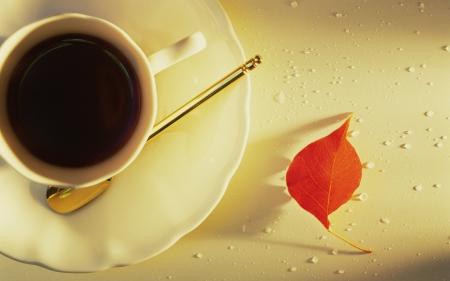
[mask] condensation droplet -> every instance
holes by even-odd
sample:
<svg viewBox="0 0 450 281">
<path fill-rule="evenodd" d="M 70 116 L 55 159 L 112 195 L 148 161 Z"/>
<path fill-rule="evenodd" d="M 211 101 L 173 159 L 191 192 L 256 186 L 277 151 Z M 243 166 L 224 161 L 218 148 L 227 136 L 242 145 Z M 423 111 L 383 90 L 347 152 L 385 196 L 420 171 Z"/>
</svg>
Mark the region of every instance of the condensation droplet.
<svg viewBox="0 0 450 281">
<path fill-rule="evenodd" d="M 234 248 L 234 246 L 229 246 L 228 248 L 229 250 L 233 250 Z"/>
<path fill-rule="evenodd" d="M 427 111 L 426 113 L 425 111 L 425 116 L 430 117 L 431 117 L 435 114 L 434 113 L 433 111 Z"/>
<path fill-rule="evenodd" d="M 338 255 L 339 251 L 338 249 L 333 249 L 332 252 L 333 255 Z"/>
<path fill-rule="evenodd" d="M 390 219 L 385 217 L 384 217 L 379 220 L 383 223 L 387 223 L 386 224 L 390 223 Z"/>
<path fill-rule="evenodd" d="M 204 256 L 200 253 L 197 253 L 193 255 L 195 256 L 193 257 L 197 258 L 201 258 Z"/>
<path fill-rule="evenodd" d="M 411 144 L 407 143 L 403 144 L 400 146 L 405 149 L 410 149 L 412 147 Z"/>
<path fill-rule="evenodd" d="M 265 233 L 272 233 L 273 232 L 272 228 L 268 227 L 267 226 L 264 230 Z"/>
<path fill-rule="evenodd" d="M 354 130 L 352 131 L 351 131 L 347 134 L 352 137 L 356 137 L 360 134 L 359 130 Z"/>
<path fill-rule="evenodd" d="M 408 130 L 404 132 L 404 133 L 409 135 L 413 133 L 411 130 Z"/>
<path fill-rule="evenodd" d="M 438 183 L 439 184 L 434 184 L 434 187 L 439 188 L 443 187 L 442 186 L 442 185 Z"/>
<path fill-rule="evenodd" d="M 416 185 L 418 186 L 414 186 L 414 190 L 419 191 L 423 190 L 422 189 L 422 185 Z"/>
<path fill-rule="evenodd" d="M 296 8 L 298 6 L 298 2 L 296 1 L 292 1 L 291 3 L 290 1 L 290 6 L 294 8 Z"/>
<path fill-rule="evenodd" d="M 344 15 L 341 13 L 335 13 L 335 15 L 334 13 L 335 17 L 340 18 Z"/>
<path fill-rule="evenodd" d="M 390 146 L 392 144 L 391 141 L 385 141 L 382 143 L 386 146 Z"/>
<path fill-rule="evenodd" d="M 244 225 L 246 224 L 242 225 L 242 232 L 244 233 L 248 231 L 248 229 L 246 225 Z"/>
<path fill-rule="evenodd" d="M 293 272 L 297 271 L 297 268 L 295 267 L 291 267 L 290 269 L 289 267 L 289 272 Z"/>
<path fill-rule="evenodd" d="M 317 256 L 315 256 L 311 258 L 310 259 L 309 261 L 314 264 L 318 263 L 319 260 Z"/>
<path fill-rule="evenodd" d="M 444 46 L 444 50 L 448 52 L 450 52 L 450 46 Z"/>
<path fill-rule="evenodd" d="M 375 167 L 375 163 L 371 162 L 366 162 L 368 163 L 364 163 L 363 166 L 364 168 L 369 169 L 373 169 Z"/>
<path fill-rule="evenodd" d="M 364 192 L 364 193 L 359 194 L 358 198 L 357 196 L 358 200 L 363 201 L 367 201 L 368 198 L 368 194 Z"/>
<path fill-rule="evenodd" d="M 281 104 L 284 103 L 285 99 L 285 95 L 284 95 L 283 91 L 279 91 L 274 97 L 274 100 L 279 103 Z"/>
<path fill-rule="evenodd" d="M 411 72 L 415 72 L 415 68 L 413 67 L 409 67 L 408 66 L 407 71 L 413 73 Z"/>
<path fill-rule="evenodd" d="M 341 269 L 336 272 L 339 274 L 343 274 L 346 272 L 342 269 Z"/>
</svg>

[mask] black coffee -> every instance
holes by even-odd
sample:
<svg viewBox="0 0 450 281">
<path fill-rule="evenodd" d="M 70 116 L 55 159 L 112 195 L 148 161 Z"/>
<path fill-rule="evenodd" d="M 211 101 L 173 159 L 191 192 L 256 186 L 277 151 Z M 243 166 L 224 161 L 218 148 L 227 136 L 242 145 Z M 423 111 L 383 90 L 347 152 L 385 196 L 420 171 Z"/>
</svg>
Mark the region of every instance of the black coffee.
<svg viewBox="0 0 450 281">
<path fill-rule="evenodd" d="M 22 58 L 9 82 L 7 99 L 9 120 L 19 139 L 30 152 L 45 162 L 64 167 L 83 167 L 95 164 L 108 158 L 123 146 L 133 131 L 140 111 L 140 93 L 138 81 L 131 65 L 122 53 L 110 44 L 98 38 L 80 34 L 68 34 L 46 40 L 34 47 Z"/>
</svg>

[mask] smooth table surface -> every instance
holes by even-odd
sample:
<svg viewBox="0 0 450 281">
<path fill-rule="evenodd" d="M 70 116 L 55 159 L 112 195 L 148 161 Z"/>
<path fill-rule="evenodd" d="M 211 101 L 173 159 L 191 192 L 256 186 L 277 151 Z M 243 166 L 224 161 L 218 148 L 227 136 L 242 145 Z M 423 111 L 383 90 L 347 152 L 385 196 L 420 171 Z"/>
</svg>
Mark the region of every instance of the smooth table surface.
<svg viewBox="0 0 450 281">
<path fill-rule="evenodd" d="M 450 139 L 450 78 L 450 38 L 450 1 L 376 1 L 372 0 L 326 1 L 297 1 L 297 6 L 288 1 L 221 0 L 247 56 L 262 54 L 264 64 L 252 74 L 251 125 L 249 140 L 244 157 L 223 198 L 211 215 L 196 229 L 181 239 L 172 247 L 155 257 L 135 265 L 86 274 L 57 273 L 37 266 L 25 264 L 0 256 L 0 280 L 300 280 L 450 280 Z M 294 155 L 310 142 L 326 135 L 339 126 L 348 112 L 355 112 L 349 129 L 360 133 L 348 138 L 364 163 L 373 162 L 374 168 L 364 168 L 362 182 L 355 194 L 368 193 L 367 201 L 351 200 L 330 216 L 334 231 L 376 251 L 371 254 L 363 254 L 329 234 L 314 217 L 299 207 L 287 194 L 284 179 L 286 169 Z M 311 257 L 318 257 L 317 264 L 310 261 Z M 336 256 L 330 252 L 335 249 L 340 250 Z"/>
</svg>

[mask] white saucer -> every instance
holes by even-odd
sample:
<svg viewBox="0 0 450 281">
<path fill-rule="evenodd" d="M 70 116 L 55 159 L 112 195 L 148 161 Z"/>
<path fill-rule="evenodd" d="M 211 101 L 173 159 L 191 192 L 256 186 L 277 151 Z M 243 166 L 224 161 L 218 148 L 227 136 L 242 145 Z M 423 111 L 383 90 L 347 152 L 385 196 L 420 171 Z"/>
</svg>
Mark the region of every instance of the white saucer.
<svg viewBox="0 0 450 281">
<path fill-rule="evenodd" d="M 160 253 L 175 243 L 178 239 L 198 226 L 211 212 L 223 195 L 230 179 L 239 165 L 247 139 L 249 124 L 249 105 L 250 87 L 249 78 L 245 77 L 185 117 L 147 145 L 136 161 L 126 170 L 114 178 L 110 188 L 93 203 L 70 215 L 58 215 L 51 211 L 45 203 L 46 187 L 30 182 L 0 160 L 0 253 L 19 261 L 36 264 L 59 271 L 88 272 L 137 263 Z M 158 74 L 156 78 L 158 94 L 158 120 L 162 118 L 227 74 L 245 61 L 242 48 L 235 36 L 228 18 L 219 3 L 214 0 L 179 0 L 125 1 L 117 0 L 105 2 L 100 0 L 87 2 L 30 0 L 26 6 L 22 2 L 1 0 L 0 21 L 0 42 L 19 27 L 36 19 L 63 12 L 78 12 L 104 18 L 116 24 L 130 34 L 146 53 L 152 53 L 196 31 L 200 31 L 205 35 L 208 45 L 204 51 Z"/>
</svg>

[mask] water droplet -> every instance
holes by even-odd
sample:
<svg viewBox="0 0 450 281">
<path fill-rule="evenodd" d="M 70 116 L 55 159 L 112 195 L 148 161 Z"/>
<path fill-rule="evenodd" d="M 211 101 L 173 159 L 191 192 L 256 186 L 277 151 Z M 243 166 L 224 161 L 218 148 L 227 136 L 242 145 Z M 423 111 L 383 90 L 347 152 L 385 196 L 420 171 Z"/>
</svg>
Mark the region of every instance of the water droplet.
<svg viewBox="0 0 450 281">
<path fill-rule="evenodd" d="M 426 64 L 422 64 L 421 66 L 422 68 L 426 68 L 428 66 Z"/>
<path fill-rule="evenodd" d="M 448 137 L 446 135 L 444 135 L 440 137 L 442 138 L 440 139 L 446 140 Z"/>
<path fill-rule="evenodd" d="M 353 230 L 350 228 L 347 228 L 344 230 L 349 232 Z"/>
<path fill-rule="evenodd" d="M 411 144 L 407 143 L 403 144 L 400 146 L 405 149 L 410 149 L 412 147 Z"/>
<path fill-rule="evenodd" d="M 355 197 L 357 198 L 356 199 L 360 201 L 366 201 L 368 198 L 368 194 L 364 192 L 365 193 L 361 193 Z"/>
<path fill-rule="evenodd" d="M 334 13 L 335 17 L 340 18 L 344 15 L 341 13 L 335 13 L 335 15 Z"/>
<path fill-rule="evenodd" d="M 375 163 L 371 162 L 366 162 L 368 163 L 363 164 L 363 167 L 367 169 L 373 169 L 375 167 Z"/>
<path fill-rule="evenodd" d="M 435 114 L 434 113 L 433 111 L 427 111 L 426 113 L 425 111 L 425 116 L 430 117 L 431 117 Z"/>
<path fill-rule="evenodd" d="M 289 267 L 289 272 L 293 272 L 297 271 L 297 268 L 295 267 L 291 267 L 290 269 Z"/>
<path fill-rule="evenodd" d="M 411 130 L 408 130 L 404 132 L 404 133 L 409 135 L 413 133 Z"/>
<path fill-rule="evenodd" d="M 296 1 L 292 1 L 291 3 L 290 1 L 290 6 L 294 8 L 296 8 L 298 6 L 298 2 Z"/>
<path fill-rule="evenodd" d="M 272 228 L 268 227 L 267 226 L 264 230 L 265 233 L 272 233 L 273 232 Z"/>
<path fill-rule="evenodd" d="M 320 236 L 319 238 L 320 240 L 324 240 L 327 239 L 327 236 Z"/>
<path fill-rule="evenodd" d="M 200 253 L 197 253 L 193 255 L 195 256 L 193 257 L 197 258 L 201 258 L 204 256 Z"/>
<path fill-rule="evenodd" d="M 439 184 L 434 184 L 434 187 L 439 188 L 443 187 L 442 186 L 442 185 L 438 183 Z"/>
<path fill-rule="evenodd" d="M 443 146 L 443 143 L 437 143 L 436 142 L 435 147 L 439 147 L 439 148 Z"/>
<path fill-rule="evenodd" d="M 248 231 L 248 229 L 246 225 L 244 225 L 246 224 L 242 225 L 242 232 L 244 233 Z"/>
<path fill-rule="evenodd" d="M 285 99 L 285 95 L 284 95 L 283 91 L 279 91 L 274 97 L 274 100 L 279 103 L 281 104 L 284 103 Z"/>
<path fill-rule="evenodd" d="M 429 82 L 428 85 L 430 86 L 434 86 L 434 82 Z"/>
<path fill-rule="evenodd" d="M 427 131 L 433 131 L 433 128 L 427 128 Z"/>
<path fill-rule="evenodd" d="M 310 259 L 309 261 L 314 264 L 318 263 L 319 260 L 317 256 L 315 256 L 311 258 Z"/>
<path fill-rule="evenodd" d="M 384 217 L 379 220 L 383 223 L 387 223 L 386 224 L 390 223 L 390 219 L 385 217 Z"/>
<path fill-rule="evenodd" d="M 422 186 L 420 185 L 418 185 L 414 187 L 414 190 L 419 191 L 423 190 L 422 189 Z"/>
<path fill-rule="evenodd" d="M 228 248 L 229 250 L 233 250 L 234 248 L 234 246 L 229 246 Z"/>
<path fill-rule="evenodd" d="M 346 272 L 342 269 L 341 269 L 336 272 L 339 274 L 343 274 Z"/>
<path fill-rule="evenodd" d="M 386 146 L 390 146 L 392 144 L 391 141 L 386 141 L 382 143 Z"/>
<path fill-rule="evenodd" d="M 415 72 L 415 68 L 413 67 L 409 67 L 408 66 L 407 71 L 413 73 L 411 72 Z"/>
<path fill-rule="evenodd" d="M 333 249 L 332 252 L 333 255 L 337 255 L 339 252 L 339 250 L 337 249 Z"/>
<path fill-rule="evenodd" d="M 347 134 L 351 137 L 357 137 L 360 133 L 360 131 L 358 130 L 353 130 L 351 131 Z"/>
<path fill-rule="evenodd" d="M 362 118 L 356 118 L 356 121 L 358 122 L 362 122 L 365 120 Z"/>
<path fill-rule="evenodd" d="M 444 50 L 448 52 L 450 52 L 450 46 L 444 46 Z"/>
</svg>

